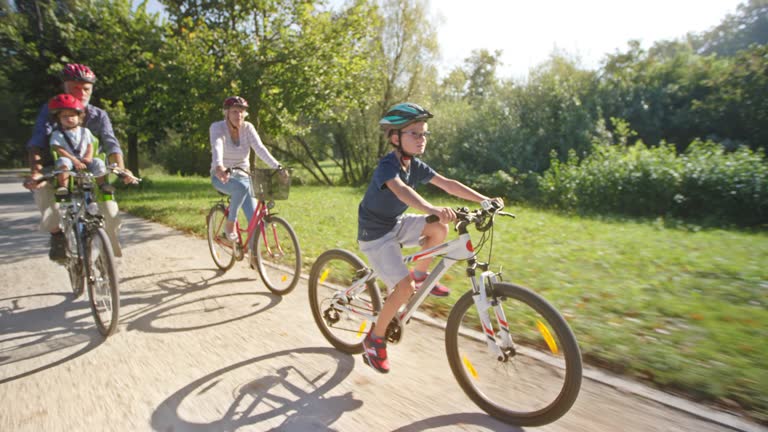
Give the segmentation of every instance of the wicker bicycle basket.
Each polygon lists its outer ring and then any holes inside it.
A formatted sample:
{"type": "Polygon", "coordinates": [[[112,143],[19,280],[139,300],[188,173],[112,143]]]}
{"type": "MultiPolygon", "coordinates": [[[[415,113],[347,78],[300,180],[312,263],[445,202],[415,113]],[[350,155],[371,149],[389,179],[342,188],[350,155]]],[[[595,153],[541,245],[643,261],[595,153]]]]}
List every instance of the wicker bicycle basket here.
{"type": "Polygon", "coordinates": [[[254,197],[262,201],[273,200],[284,200],[288,199],[291,180],[291,170],[287,168],[288,176],[282,175],[278,170],[272,169],[253,168],[251,171],[251,183],[254,197]]]}

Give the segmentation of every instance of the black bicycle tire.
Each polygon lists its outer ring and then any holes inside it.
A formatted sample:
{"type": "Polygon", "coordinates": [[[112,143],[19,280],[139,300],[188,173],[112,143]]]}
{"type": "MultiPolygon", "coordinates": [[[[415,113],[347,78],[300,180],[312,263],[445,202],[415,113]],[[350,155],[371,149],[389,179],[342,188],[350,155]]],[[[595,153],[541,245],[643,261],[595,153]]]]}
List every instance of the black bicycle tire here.
{"type": "Polygon", "coordinates": [[[286,220],[278,216],[269,216],[265,223],[275,223],[283,226],[290,236],[296,255],[296,259],[293,266],[293,273],[292,280],[287,287],[283,289],[279,289],[271,284],[270,280],[267,276],[266,271],[259,252],[264,243],[261,240],[261,231],[258,231],[253,240],[252,247],[253,254],[255,261],[256,267],[262,280],[267,288],[273,293],[279,295],[286,295],[293,291],[297,285],[301,275],[302,257],[300,246],[295,231],[286,220]]]}
{"type": "MultiPolygon", "coordinates": [[[[93,238],[98,237],[104,249],[100,251],[100,255],[105,259],[105,263],[112,305],[111,318],[109,326],[105,325],[101,320],[96,307],[94,295],[94,284],[89,281],[88,286],[89,302],[94,319],[98,330],[105,338],[114,334],[118,327],[119,321],[120,300],[118,280],[117,276],[112,247],[109,237],[104,229],[99,227],[90,231],[87,245],[86,260],[86,265],[90,267],[90,257],[93,238]]],[[[89,269],[88,274],[94,275],[94,269],[89,269]]]]}
{"type": "Polygon", "coordinates": [[[496,295],[515,299],[532,308],[542,316],[557,334],[564,356],[566,367],[564,383],[558,395],[548,406],[533,412],[516,412],[492,403],[482,396],[464,373],[457,342],[459,336],[458,331],[461,321],[467,309],[474,307],[473,292],[467,292],[454,305],[449,315],[446,328],[446,352],[452,372],[466,395],[482,409],[492,416],[507,423],[519,426],[539,426],[552,423],[566,413],[572,406],[579,394],[582,377],[582,363],[580,351],[575,336],[562,315],[545,299],[527,288],[507,283],[495,283],[492,289],[496,295]]]}
{"type": "MultiPolygon", "coordinates": [[[[73,294],[76,299],[80,297],[85,293],[87,282],[87,277],[82,258],[80,256],[79,237],[75,234],[66,239],[67,249],[67,253],[68,255],[74,252],[77,256],[68,256],[67,270],[73,294]],[[75,245],[73,246],[69,244],[70,240],[74,241],[75,245]]],[[[70,226],[68,229],[75,233],[76,231],[76,226],[70,226]]],[[[66,236],[67,231],[65,231],[66,236]]]]}
{"type": "Polygon", "coordinates": [[[224,217],[226,214],[226,209],[223,204],[215,204],[210,210],[206,218],[206,236],[210,253],[215,265],[222,271],[226,271],[230,269],[234,266],[236,260],[235,259],[234,253],[230,255],[230,259],[228,263],[222,264],[216,259],[216,255],[213,244],[216,240],[211,237],[211,219],[215,212],[221,212],[224,217]]]}
{"type": "MultiPolygon", "coordinates": [[[[324,322],[323,314],[317,301],[317,294],[320,272],[324,265],[332,260],[343,260],[358,270],[366,267],[365,263],[358,257],[350,251],[343,249],[333,249],[323,252],[314,262],[310,272],[308,284],[308,292],[310,305],[315,322],[323,335],[334,347],[340,351],[350,354],[358,354],[363,352],[362,342],[355,344],[348,344],[341,341],[328,331],[324,322]]],[[[381,296],[374,282],[370,280],[367,285],[367,290],[371,300],[375,315],[378,315],[382,306],[381,296]]]]}

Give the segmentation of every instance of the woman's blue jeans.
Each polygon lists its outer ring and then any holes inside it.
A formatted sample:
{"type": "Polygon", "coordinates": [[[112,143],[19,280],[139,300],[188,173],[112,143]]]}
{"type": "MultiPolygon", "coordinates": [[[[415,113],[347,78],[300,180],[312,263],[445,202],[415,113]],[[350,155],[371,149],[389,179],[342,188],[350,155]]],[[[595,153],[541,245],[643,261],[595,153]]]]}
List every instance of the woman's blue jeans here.
{"type": "Polygon", "coordinates": [[[255,208],[255,201],[251,194],[251,189],[250,180],[246,177],[230,175],[228,183],[223,183],[214,175],[211,176],[212,183],[215,189],[230,196],[230,204],[228,218],[229,222],[234,222],[237,218],[237,212],[241,207],[245,214],[249,223],[253,215],[255,208]]]}

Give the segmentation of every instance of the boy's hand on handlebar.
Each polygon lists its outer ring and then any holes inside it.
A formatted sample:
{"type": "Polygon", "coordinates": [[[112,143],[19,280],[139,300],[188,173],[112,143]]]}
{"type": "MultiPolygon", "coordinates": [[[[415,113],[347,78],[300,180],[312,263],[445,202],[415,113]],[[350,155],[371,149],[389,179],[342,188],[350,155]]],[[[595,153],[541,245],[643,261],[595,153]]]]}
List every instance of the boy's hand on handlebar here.
{"type": "Polygon", "coordinates": [[[448,207],[435,207],[431,213],[439,218],[439,223],[446,224],[455,220],[456,219],[456,215],[453,209],[448,207]]]}

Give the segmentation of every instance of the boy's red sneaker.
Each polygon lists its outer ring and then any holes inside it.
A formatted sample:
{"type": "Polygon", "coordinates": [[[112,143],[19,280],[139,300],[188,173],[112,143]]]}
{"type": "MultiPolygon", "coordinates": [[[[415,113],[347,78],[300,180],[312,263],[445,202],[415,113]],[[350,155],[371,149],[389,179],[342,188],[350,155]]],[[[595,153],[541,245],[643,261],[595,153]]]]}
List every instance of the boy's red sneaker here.
{"type": "MultiPolygon", "coordinates": [[[[435,286],[431,289],[430,294],[435,296],[442,297],[447,297],[450,293],[450,289],[443,285],[438,282],[435,286]]],[[[412,278],[415,282],[418,289],[422,282],[427,279],[428,273],[421,279],[417,279],[415,275],[413,270],[410,270],[410,274],[412,278]]]]}
{"type": "Polygon", "coordinates": [[[382,338],[373,336],[373,330],[371,330],[363,341],[364,352],[363,357],[365,363],[380,373],[387,373],[390,371],[386,348],[386,341],[382,338]]]}

